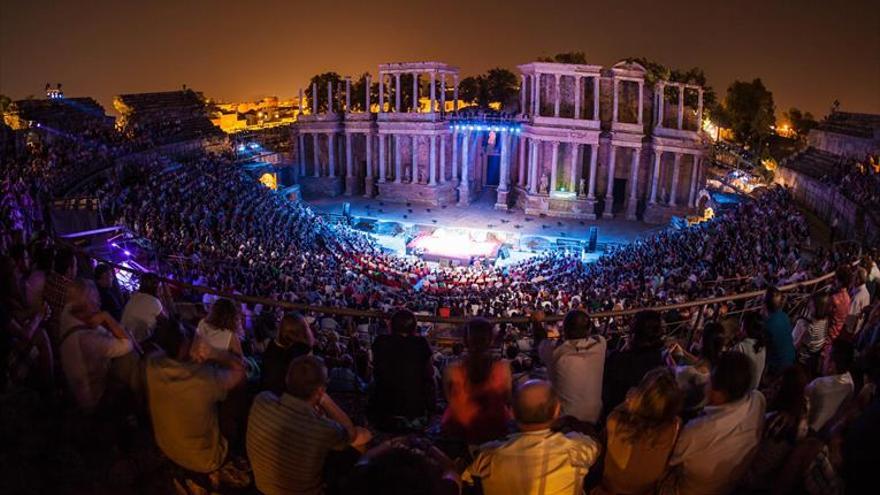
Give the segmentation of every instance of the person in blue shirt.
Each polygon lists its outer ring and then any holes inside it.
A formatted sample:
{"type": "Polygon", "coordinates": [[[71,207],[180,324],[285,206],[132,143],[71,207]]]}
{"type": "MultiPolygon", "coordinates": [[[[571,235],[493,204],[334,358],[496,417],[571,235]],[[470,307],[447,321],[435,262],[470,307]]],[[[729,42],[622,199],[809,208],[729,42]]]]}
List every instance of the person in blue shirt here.
{"type": "Polygon", "coordinates": [[[765,293],[765,306],[766,310],[765,325],[767,336],[767,372],[773,376],[794,363],[796,355],[792,335],[792,327],[788,315],[782,310],[783,302],[783,295],[776,287],[771,287],[765,293]]]}

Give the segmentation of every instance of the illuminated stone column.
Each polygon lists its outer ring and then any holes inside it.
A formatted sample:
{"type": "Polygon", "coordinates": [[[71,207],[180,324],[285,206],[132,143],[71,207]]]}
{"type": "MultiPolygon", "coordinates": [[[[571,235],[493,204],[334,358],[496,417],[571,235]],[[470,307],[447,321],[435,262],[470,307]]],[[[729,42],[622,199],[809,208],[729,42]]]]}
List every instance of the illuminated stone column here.
{"type": "Polygon", "coordinates": [[[613,108],[612,113],[613,111],[612,122],[614,123],[618,122],[618,117],[619,113],[618,106],[618,79],[614,77],[613,82],[613,108]]]}
{"type": "Polygon", "coordinates": [[[640,148],[633,148],[630,178],[630,191],[626,215],[627,220],[637,220],[638,194],[638,183],[640,159],[640,148]]]}
{"type": "Polygon", "coordinates": [[[365,80],[365,108],[363,109],[365,113],[371,113],[371,79],[370,75],[366,75],[365,80]]]}
{"type": "Polygon", "coordinates": [[[590,170],[589,175],[588,193],[587,200],[595,200],[596,184],[598,161],[598,155],[599,145],[598,144],[591,144],[590,170]]]}
{"type": "Polygon", "coordinates": [[[698,172],[701,160],[701,157],[697,155],[692,155],[693,159],[692,164],[692,168],[691,172],[689,193],[688,206],[692,208],[695,206],[695,200],[697,189],[697,184],[698,172]]]}
{"type": "Polygon", "coordinates": [[[387,176],[387,170],[386,147],[387,135],[383,134],[378,134],[378,150],[379,172],[379,183],[385,183],[387,176]]]}
{"type": "Polygon", "coordinates": [[[395,168],[394,169],[395,173],[394,182],[398,184],[402,182],[402,171],[401,148],[401,135],[397,134],[393,134],[392,138],[394,142],[394,158],[395,162],[394,164],[395,168]]]}
{"type": "Polygon", "coordinates": [[[596,76],[592,79],[594,80],[593,104],[594,102],[593,116],[593,120],[599,121],[600,117],[599,107],[600,101],[600,83],[601,81],[600,76],[596,76]]]}
{"type": "Polygon", "coordinates": [[[366,166],[365,175],[367,179],[373,179],[372,153],[372,143],[373,137],[371,133],[367,132],[368,133],[364,133],[365,140],[365,144],[366,166]]]}
{"type": "Polygon", "coordinates": [[[560,104],[561,96],[560,85],[561,75],[557,73],[558,74],[554,74],[554,117],[559,117],[560,109],[560,104]]]}
{"type": "Polygon", "coordinates": [[[312,114],[315,115],[318,113],[318,94],[317,83],[313,83],[312,88],[312,114]]]}
{"type": "Polygon", "coordinates": [[[670,206],[676,206],[677,198],[678,183],[680,174],[681,157],[681,153],[674,153],[674,163],[673,170],[672,181],[668,204],[670,206]]]}
{"type": "Polygon", "coordinates": [[[301,133],[298,134],[299,157],[300,173],[300,177],[304,177],[306,174],[306,163],[305,140],[305,136],[301,133]]]}
{"type": "Polygon", "coordinates": [[[327,87],[327,113],[334,113],[333,99],[332,82],[328,80],[327,87]]]}
{"type": "Polygon", "coordinates": [[[413,88],[412,97],[413,99],[411,107],[412,112],[419,113],[419,73],[417,72],[412,73],[413,79],[413,88]]]}
{"type": "Polygon", "coordinates": [[[579,143],[571,142],[567,144],[569,156],[569,163],[570,181],[569,192],[574,192],[576,197],[579,192],[578,190],[577,173],[577,162],[579,147],[579,143]]]}
{"type": "Polygon", "coordinates": [[[452,164],[451,177],[453,181],[459,180],[458,179],[459,153],[459,141],[458,137],[460,133],[453,131],[452,138],[452,164]]]}
{"type": "Polygon", "coordinates": [[[437,184],[437,174],[436,151],[436,135],[431,135],[427,137],[430,139],[429,148],[429,184],[433,186],[437,184]]]}
{"type": "MultiPolygon", "coordinates": [[[[384,93],[385,77],[384,73],[380,73],[379,75],[378,96],[379,100],[378,104],[379,106],[378,113],[384,113],[384,93]]],[[[369,89],[368,94],[369,96],[369,89]]]]}
{"type": "Polygon", "coordinates": [[[458,74],[454,74],[454,112],[457,113],[459,108],[459,81],[458,74]]]}
{"type": "Polygon", "coordinates": [[[517,181],[519,186],[525,186],[526,182],[526,167],[525,169],[527,148],[526,138],[522,136],[519,137],[518,158],[518,168],[517,181]]]}
{"type": "Polygon", "coordinates": [[[538,172],[538,165],[537,161],[538,155],[538,146],[540,145],[540,141],[531,138],[529,161],[529,188],[531,194],[538,194],[538,180],[537,176],[538,172]]]}
{"type": "Polygon", "coordinates": [[[319,133],[312,133],[313,143],[313,153],[314,157],[313,172],[313,177],[320,177],[321,173],[320,159],[319,150],[319,133]]]}
{"type": "Polygon", "coordinates": [[[698,94],[698,100],[697,123],[697,127],[696,131],[699,132],[702,128],[703,103],[703,89],[699,87],[698,94]]]}
{"type": "Polygon", "coordinates": [[[334,178],[336,175],[336,166],[335,155],[336,153],[335,136],[332,132],[327,134],[328,146],[328,161],[329,177],[334,178]]]}
{"type": "Polygon", "coordinates": [[[418,144],[419,135],[412,135],[412,143],[411,162],[410,183],[422,183],[419,177],[418,156],[418,150],[419,142],[418,144]]]}
{"type": "Polygon", "coordinates": [[[498,191],[506,191],[509,189],[510,169],[510,154],[509,133],[505,132],[501,132],[499,135],[501,140],[500,165],[500,177],[498,191]]]}
{"type": "Polygon", "coordinates": [[[678,129],[681,130],[683,129],[684,103],[684,86],[679,84],[679,91],[678,114],[678,129]]]}
{"type": "Polygon", "coordinates": [[[299,114],[301,115],[305,113],[306,108],[303,107],[305,101],[304,98],[304,93],[302,88],[299,88],[298,93],[298,102],[299,114]]]}
{"type": "Polygon", "coordinates": [[[345,79],[345,113],[351,113],[351,78],[347,76],[345,79]]]}
{"type": "Polygon", "coordinates": [[[540,116],[540,86],[541,82],[540,77],[541,73],[536,73],[532,76],[534,81],[533,86],[534,96],[533,94],[534,109],[533,116],[540,116]]]}
{"type": "MultiPolygon", "coordinates": [[[[446,73],[441,71],[440,76],[440,113],[445,115],[446,111],[445,105],[446,103],[446,73]]],[[[445,176],[440,179],[445,183],[445,176]]]]}
{"type": "Polygon", "coordinates": [[[465,206],[469,204],[469,190],[470,186],[469,175],[469,145],[470,133],[466,131],[462,134],[461,157],[461,167],[462,165],[461,179],[459,185],[459,199],[458,204],[461,206],[465,206]]]}
{"type": "Polygon", "coordinates": [[[446,174],[446,143],[447,139],[445,134],[440,134],[440,161],[439,165],[440,169],[440,183],[444,185],[447,181],[446,174]]]}
{"type": "Polygon", "coordinates": [[[521,106],[520,107],[520,114],[522,115],[527,113],[526,108],[526,87],[527,89],[526,80],[527,75],[523,74],[521,76],[520,99],[521,106]]]}
{"type": "Polygon", "coordinates": [[[345,135],[346,161],[346,177],[354,177],[353,163],[352,146],[352,138],[351,134],[347,133],[345,135]]]}
{"type": "Polygon", "coordinates": [[[643,125],[643,110],[644,102],[643,104],[644,90],[644,85],[643,81],[638,81],[638,114],[637,121],[639,125],[643,125]]]}
{"type": "Polygon", "coordinates": [[[608,171],[605,200],[605,208],[603,213],[603,217],[608,218],[613,218],[613,191],[616,163],[616,147],[612,144],[610,148],[608,171]]]}
{"type": "MultiPolygon", "coordinates": [[[[436,93],[436,74],[433,70],[430,73],[430,90],[429,94],[430,104],[430,113],[435,113],[436,93]]],[[[433,137],[432,142],[433,144],[433,137]]]]}
{"type": "Polygon", "coordinates": [[[574,119],[580,119],[581,99],[581,76],[575,76],[575,81],[574,104],[574,119]]]}
{"type": "Polygon", "coordinates": [[[659,181],[661,160],[663,151],[658,149],[654,153],[654,164],[652,174],[652,181],[649,202],[651,205],[655,205],[657,203],[656,199],[659,181]]]}
{"type": "Polygon", "coordinates": [[[553,195],[551,194],[557,191],[558,169],[558,158],[559,142],[553,141],[551,144],[551,172],[550,183],[548,189],[548,195],[553,195]]]}
{"type": "Polygon", "coordinates": [[[394,73],[395,79],[395,112],[400,112],[401,102],[401,96],[400,98],[401,90],[401,86],[400,81],[401,77],[400,73],[394,73]]]}

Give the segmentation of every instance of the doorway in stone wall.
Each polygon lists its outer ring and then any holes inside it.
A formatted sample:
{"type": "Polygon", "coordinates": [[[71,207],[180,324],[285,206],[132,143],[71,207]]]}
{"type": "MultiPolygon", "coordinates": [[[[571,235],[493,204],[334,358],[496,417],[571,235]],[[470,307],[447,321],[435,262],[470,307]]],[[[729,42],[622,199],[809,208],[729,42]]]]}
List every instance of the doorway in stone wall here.
{"type": "Polygon", "coordinates": [[[612,212],[616,213],[624,210],[625,206],[625,202],[627,179],[621,179],[615,178],[614,180],[612,192],[613,196],[613,203],[612,212]]]}

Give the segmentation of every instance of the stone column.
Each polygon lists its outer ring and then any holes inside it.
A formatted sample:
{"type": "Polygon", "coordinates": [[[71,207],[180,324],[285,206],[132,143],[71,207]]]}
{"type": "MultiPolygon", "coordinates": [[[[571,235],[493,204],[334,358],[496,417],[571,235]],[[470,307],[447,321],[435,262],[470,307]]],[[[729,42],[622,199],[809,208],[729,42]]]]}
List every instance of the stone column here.
{"type": "Polygon", "coordinates": [[[412,106],[412,112],[416,113],[419,112],[419,73],[416,72],[412,74],[413,78],[413,86],[412,99],[413,97],[412,106]]]}
{"type": "Polygon", "coordinates": [[[613,218],[613,189],[616,165],[616,147],[612,143],[610,150],[606,190],[605,201],[605,208],[603,214],[603,218],[613,218]]]}
{"type": "Polygon", "coordinates": [[[657,127],[663,127],[664,115],[665,93],[665,84],[661,81],[658,86],[658,114],[657,127]]]}
{"type": "Polygon", "coordinates": [[[652,174],[652,179],[651,190],[649,199],[649,203],[654,206],[657,202],[656,200],[659,181],[660,170],[661,160],[663,152],[662,150],[655,150],[654,155],[654,164],[652,174]]]}
{"type": "Polygon", "coordinates": [[[551,147],[551,172],[550,183],[548,189],[548,195],[552,195],[552,193],[557,191],[558,169],[558,156],[559,142],[553,140],[551,147]]]}
{"type": "Polygon", "coordinates": [[[365,175],[367,179],[373,179],[372,153],[372,134],[368,132],[364,133],[365,141],[366,167],[365,175]]]}
{"type": "MultiPolygon", "coordinates": [[[[430,74],[430,113],[435,113],[436,93],[436,87],[435,89],[436,81],[436,75],[434,71],[431,71],[430,74]]],[[[432,143],[434,142],[432,136],[432,143]]]]}
{"type": "Polygon", "coordinates": [[[527,148],[526,142],[526,138],[522,136],[519,137],[518,158],[518,168],[517,181],[519,186],[525,186],[526,182],[525,177],[526,170],[525,168],[527,148]]]}
{"type": "Polygon", "coordinates": [[[600,97],[601,79],[598,75],[593,78],[594,80],[594,88],[593,101],[594,105],[593,114],[593,120],[599,121],[600,117],[600,97]]]}
{"type": "Polygon", "coordinates": [[[315,115],[318,113],[318,96],[317,83],[313,83],[312,88],[312,114],[315,115]]]}
{"type": "Polygon", "coordinates": [[[498,191],[506,191],[509,189],[510,169],[510,156],[509,133],[503,132],[499,134],[501,140],[500,161],[500,177],[498,191]]]}
{"type": "Polygon", "coordinates": [[[540,145],[540,141],[531,138],[529,161],[529,188],[531,194],[538,194],[538,162],[537,164],[538,156],[538,146],[540,145]]]}
{"type": "Polygon", "coordinates": [[[592,201],[596,199],[595,195],[597,174],[599,144],[591,144],[590,168],[589,175],[588,194],[587,199],[592,201]]]}
{"type": "Polygon", "coordinates": [[[697,190],[697,179],[700,161],[700,157],[697,155],[692,155],[693,159],[692,164],[692,168],[691,172],[689,193],[688,206],[692,208],[696,205],[694,204],[697,190]]]}
{"type": "Polygon", "coordinates": [[[533,97],[534,104],[534,116],[540,116],[540,87],[541,83],[540,78],[540,73],[536,73],[532,76],[533,80],[534,98],[533,97]]]}
{"type": "Polygon", "coordinates": [[[703,90],[701,87],[698,91],[698,101],[697,124],[697,132],[699,132],[702,128],[703,101],[703,90]]]}
{"type": "Polygon", "coordinates": [[[332,132],[327,134],[328,146],[328,161],[329,177],[334,178],[336,177],[336,162],[335,155],[336,153],[335,136],[332,132]]]}
{"type": "Polygon", "coordinates": [[[520,100],[521,105],[520,108],[520,114],[523,115],[527,113],[526,108],[526,75],[522,73],[521,77],[520,100]]]}
{"type": "Polygon", "coordinates": [[[319,146],[319,133],[312,133],[313,143],[313,153],[314,157],[313,172],[313,177],[320,177],[321,169],[320,163],[319,146]]]}
{"type": "Polygon", "coordinates": [[[395,173],[394,182],[398,184],[402,183],[402,175],[401,144],[401,135],[397,134],[393,134],[394,148],[395,169],[395,173]]]}
{"type": "Polygon", "coordinates": [[[371,79],[370,75],[366,75],[365,80],[365,104],[364,113],[371,113],[371,79]]]}
{"type": "Polygon", "coordinates": [[[469,205],[469,159],[469,148],[470,133],[466,131],[462,134],[461,165],[462,169],[461,176],[461,180],[459,186],[459,205],[469,205]]]}
{"type": "Polygon", "coordinates": [[[618,122],[618,113],[619,115],[618,106],[618,79],[615,77],[613,80],[613,108],[612,112],[613,114],[612,119],[612,123],[618,122]]]}
{"type": "Polygon", "coordinates": [[[429,149],[429,184],[433,186],[437,184],[437,174],[436,151],[436,135],[430,135],[429,138],[430,142],[429,149]]]}
{"type": "Polygon", "coordinates": [[[411,168],[411,172],[410,183],[421,183],[421,182],[418,176],[419,169],[418,164],[418,148],[419,144],[418,141],[419,135],[413,135],[412,138],[411,168]]]}
{"type": "Polygon", "coordinates": [[[333,98],[333,93],[332,82],[328,81],[327,86],[327,98],[328,100],[327,113],[333,113],[334,111],[333,98]]]}
{"type": "Polygon", "coordinates": [[[643,104],[644,88],[643,90],[644,85],[643,81],[639,81],[638,86],[638,116],[637,121],[639,125],[643,125],[643,108],[644,102],[643,104]]]}
{"type": "Polygon", "coordinates": [[[579,143],[571,142],[567,144],[570,162],[570,187],[569,191],[575,193],[576,198],[578,194],[578,169],[577,165],[578,161],[579,143]]]}
{"type": "MultiPolygon", "coordinates": [[[[440,78],[440,110],[441,114],[445,114],[446,112],[445,106],[446,102],[446,73],[441,71],[440,78]]],[[[445,178],[443,180],[445,183],[445,178]]]]}
{"type": "Polygon", "coordinates": [[[305,109],[304,106],[304,93],[302,88],[299,88],[298,93],[298,102],[299,114],[301,115],[305,114],[306,107],[305,109]]]}
{"type": "Polygon", "coordinates": [[[681,153],[674,153],[674,162],[671,188],[668,204],[670,206],[676,206],[678,184],[680,173],[680,165],[681,153]]]}
{"type": "Polygon", "coordinates": [[[346,76],[345,81],[345,113],[351,113],[351,78],[346,76]]]}
{"type": "Polygon", "coordinates": [[[354,177],[353,161],[352,146],[352,136],[350,133],[346,133],[345,136],[346,160],[346,177],[354,177]]]}
{"type": "Polygon", "coordinates": [[[441,133],[440,138],[440,183],[444,185],[447,181],[446,174],[446,135],[441,133]]]}
{"type": "MultiPolygon", "coordinates": [[[[384,86],[385,80],[384,73],[380,73],[379,75],[378,96],[379,100],[378,102],[379,106],[378,113],[384,113],[384,86]]],[[[368,93],[369,95],[369,90],[368,93]]]]}
{"type": "Polygon", "coordinates": [[[460,133],[454,131],[452,135],[452,162],[451,179],[454,181],[458,180],[459,153],[459,139],[458,137],[460,133]]]}
{"type": "Polygon", "coordinates": [[[574,119],[580,119],[581,95],[581,76],[575,76],[575,82],[574,105],[574,119]]]}
{"type": "Polygon", "coordinates": [[[301,132],[298,136],[299,153],[300,177],[304,177],[306,174],[306,164],[305,141],[305,137],[301,132]]]}
{"type": "Polygon", "coordinates": [[[561,74],[555,74],[554,77],[555,81],[554,90],[554,116],[559,118],[560,108],[560,102],[561,98],[560,91],[560,86],[561,74]]]}
{"type": "Polygon", "coordinates": [[[458,74],[454,74],[454,112],[457,113],[459,106],[459,83],[458,74]]]}
{"type": "Polygon", "coordinates": [[[679,90],[678,113],[678,129],[681,130],[683,129],[684,103],[684,86],[679,85],[679,90]]]}
{"type": "Polygon", "coordinates": [[[384,134],[378,134],[378,150],[379,172],[379,183],[385,183],[387,176],[387,171],[386,146],[387,136],[384,134]]]}
{"type": "Polygon", "coordinates": [[[630,191],[627,208],[626,217],[629,220],[637,220],[638,192],[638,183],[640,159],[640,148],[633,148],[630,178],[630,191]]]}
{"type": "Polygon", "coordinates": [[[401,102],[401,83],[400,85],[401,73],[394,73],[395,79],[395,112],[400,112],[401,102]]]}

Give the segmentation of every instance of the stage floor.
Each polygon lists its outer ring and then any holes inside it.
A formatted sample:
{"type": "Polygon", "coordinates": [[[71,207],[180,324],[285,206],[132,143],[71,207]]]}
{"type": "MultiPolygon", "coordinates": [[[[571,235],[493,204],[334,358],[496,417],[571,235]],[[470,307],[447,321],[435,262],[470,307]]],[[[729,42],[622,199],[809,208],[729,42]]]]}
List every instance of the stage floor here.
{"type": "Polygon", "coordinates": [[[488,190],[477,200],[467,207],[449,206],[443,208],[385,202],[378,198],[348,197],[324,198],[306,201],[320,213],[341,214],[343,202],[351,202],[351,215],[399,222],[405,224],[420,224],[441,227],[478,229],[513,233],[523,236],[540,236],[553,240],[560,238],[587,240],[590,226],[598,226],[598,243],[626,244],[666,228],[635,221],[617,220],[578,220],[527,215],[520,211],[499,211],[494,209],[494,191],[488,190]]]}

